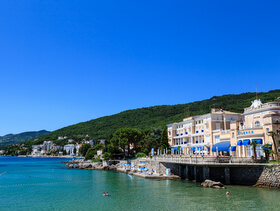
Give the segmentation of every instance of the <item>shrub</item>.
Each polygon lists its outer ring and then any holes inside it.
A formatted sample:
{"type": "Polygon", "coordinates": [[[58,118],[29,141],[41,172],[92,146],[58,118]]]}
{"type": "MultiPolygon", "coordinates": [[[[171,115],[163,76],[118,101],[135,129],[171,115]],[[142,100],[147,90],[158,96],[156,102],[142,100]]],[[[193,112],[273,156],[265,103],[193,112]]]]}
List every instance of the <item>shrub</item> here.
{"type": "Polygon", "coordinates": [[[103,155],[103,159],[106,160],[110,160],[112,158],[112,154],[108,152],[105,152],[103,155]]]}
{"type": "Polygon", "coordinates": [[[102,161],[99,156],[97,157],[91,161],[95,162],[101,162],[102,161]]]}
{"type": "Polygon", "coordinates": [[[82,154],[80,155],[85,156],[89,148],[91,148],[91,145],[87,143],[87,144],[82,145],[79,149],[79,154],[82,154]]]}
{"type": "Polygon", "coordinates": [[[94,148],[89,148],[85,156],[85,160],[89,160],[93,158],[97,153],[97,150],[93,149],[94,148]]]}
{"type": "Polygon", "coordinates": [[[136,154],[135,157],[138,157],[136,158],[141,157],[146,157],[145,153],[142,153],[140,152],[136,154]]]}

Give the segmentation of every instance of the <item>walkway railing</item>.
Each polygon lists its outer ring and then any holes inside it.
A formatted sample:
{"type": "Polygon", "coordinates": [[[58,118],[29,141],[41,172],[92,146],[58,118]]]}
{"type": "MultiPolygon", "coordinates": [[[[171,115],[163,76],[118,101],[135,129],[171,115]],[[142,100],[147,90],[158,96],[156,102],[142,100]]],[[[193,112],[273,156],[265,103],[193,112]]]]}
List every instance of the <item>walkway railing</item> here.
{"type": "Polygon", "coordinates": [[[185,164],[209,164],[228,163],[237,163],[235,164],[242,163],[254,163],[254,161],[251,157],[241,158],[225,156],[216,157],[204,156],[171,156],[165,155],[167,156],[154,156],[151,160],[162,162],[180,163],[185,164]]]}

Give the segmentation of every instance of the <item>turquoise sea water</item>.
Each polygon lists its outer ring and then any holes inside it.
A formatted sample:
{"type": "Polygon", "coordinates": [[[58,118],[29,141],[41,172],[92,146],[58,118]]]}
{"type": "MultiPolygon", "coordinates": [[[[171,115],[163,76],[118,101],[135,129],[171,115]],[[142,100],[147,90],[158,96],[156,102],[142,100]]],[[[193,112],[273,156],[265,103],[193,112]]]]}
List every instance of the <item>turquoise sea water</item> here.
{"type": "Polygon", "coordinates": [[[227,190],[221,189],[212,189],[199,187],[197,184],[183,181],[151,180],[115,172],[72,169],[65,168],[61,161],[65,161],[65,159],[55,158],[29,158],[7,157],[0,157],[0,210],[280,210],[280,190],[274,189],[237,186],[228,186],[227,190]],[[104,191],[109,192],[110,196],[106,197],[102,195],[104,191]],[[232,193],[228,196],[225,195],[228,189],[232,193]]]}

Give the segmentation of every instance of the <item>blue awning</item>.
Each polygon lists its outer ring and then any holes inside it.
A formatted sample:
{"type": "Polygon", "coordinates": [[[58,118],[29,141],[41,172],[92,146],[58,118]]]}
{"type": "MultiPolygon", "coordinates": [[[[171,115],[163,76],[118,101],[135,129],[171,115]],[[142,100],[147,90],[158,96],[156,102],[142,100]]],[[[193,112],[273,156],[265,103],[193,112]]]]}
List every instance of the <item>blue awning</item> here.
{"type": "Polygon", "coordinates": [[[254,139],[251,141],[257,141],[258,144],[262,144],[262,142],[263,144],[262,139],[254,139]]]}
{"type": "Polygon", "coordinates": [[[231,146],[229,149],[229,151],[236,151],[236,146],[231,146]]]}
{"type": "Polygon", "coordinates": [[[196,147],[192,147],[191,150],[191,151],[195,151],[196,149],[196,147]]]}
{"type": "Polygon", "coordinates": [[[250,140],[248,139],[244,140],[243,139],[242,145],[250,145],[250,140]]]}
{"type": "Polygon", "coordinates": [[[179,149],[177,148],[173,148],[173,151],[177,151],[179,149]]]}
{"type": "Polygon", "coordinates": [[[242,140],[240,140],[237,142],[237,146],[241,146],[242,144],[242,140]]]}
{"type": "Polygon", "coordinates": [[[225,142],[220,142],[215,144],[212,148],[212,152],[216,152],[217,148],[219,153],[219,151],[228,151],[228,149],[230,145],[230,141],[223,141],[225,142]]]}

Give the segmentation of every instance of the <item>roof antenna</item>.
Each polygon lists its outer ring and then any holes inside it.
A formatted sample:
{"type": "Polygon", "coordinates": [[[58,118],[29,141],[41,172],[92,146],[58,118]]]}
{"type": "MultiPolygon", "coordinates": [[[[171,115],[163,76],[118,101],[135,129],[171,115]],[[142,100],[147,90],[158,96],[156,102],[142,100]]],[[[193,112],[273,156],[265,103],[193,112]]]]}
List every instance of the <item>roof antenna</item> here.
{"type": "Polygon", "coordinates": [[[258,99],[257,94],[257,82],[256,85],[256,101],[258,99]]]}

